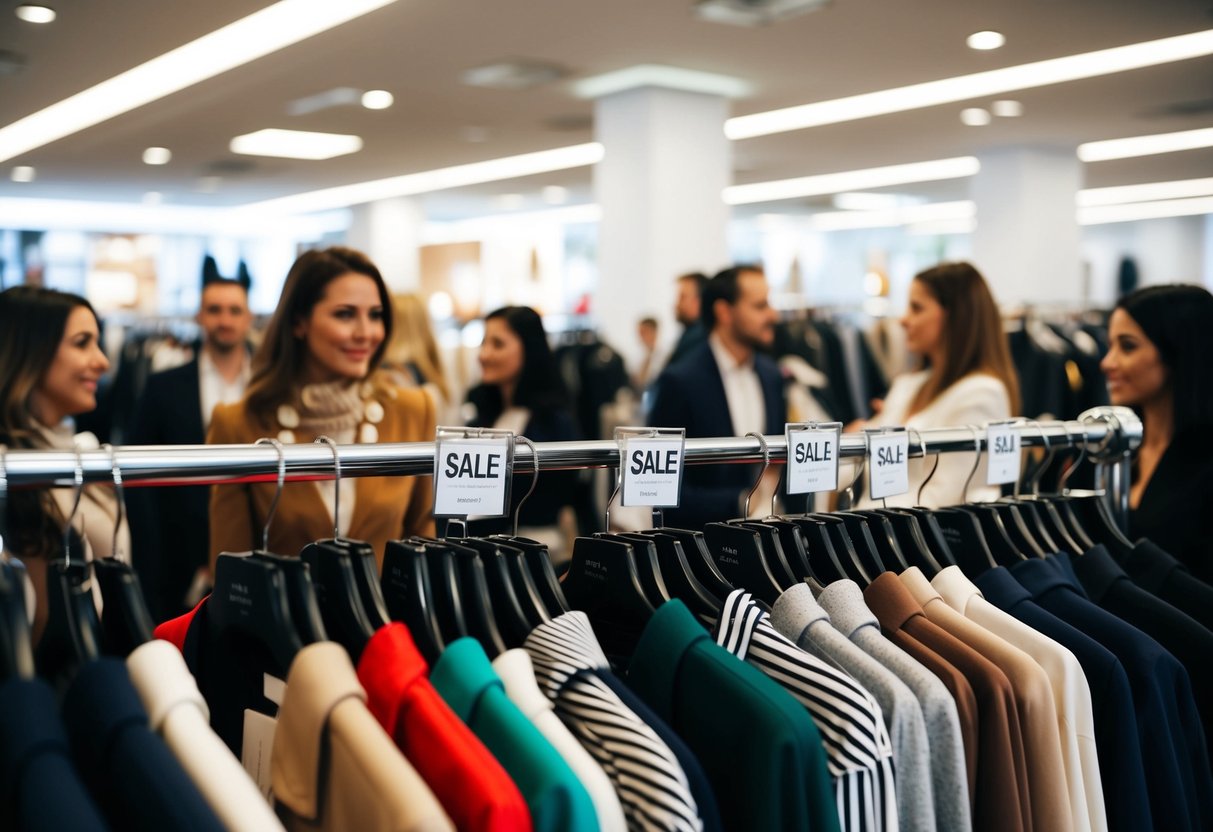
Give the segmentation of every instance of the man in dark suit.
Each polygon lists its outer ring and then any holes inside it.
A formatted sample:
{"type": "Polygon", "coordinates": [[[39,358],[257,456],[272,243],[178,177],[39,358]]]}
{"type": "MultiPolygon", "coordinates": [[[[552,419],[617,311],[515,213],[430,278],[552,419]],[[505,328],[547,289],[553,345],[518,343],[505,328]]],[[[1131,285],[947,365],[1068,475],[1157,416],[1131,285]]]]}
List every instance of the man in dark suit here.
{"type": "MultiPolygon", "coordinates": [[[[656,395],[647,423],[655,427],[685,427],[687,438],[742,436],[751,431],[772,434],[782,434],[786,417],[786,405],[780,372],[775,362],[758,351],[772,346],[777,315],[768,302],[769,289],[764,275],[757,267],[739,266],[722,271],[705,284],[702,296],[702,320],[710,334],[708,340],[669,367],[657,381],[656,395]]],[[[756,466],[730,464],[689,466],[685,469],[680,508],[666,511],[667,524],[697,529],[707,523],[735,518],[741,515],[744,496],[754,483],[758,472],[756,466]]],[[[770,470],[759,491],[768,503],[778,481],[777,469],[770,470]]],[[[764,504],[757,494],[754,511],[764,504]]]]}
{"type": "Polygon", "coordinates": [[[675,318],[684,328],[670,355],[666,366],[671,366],[706,341],[707,333],[701,318],[702,303],[701,298],[702,292],[709,279],[702,273],[695,272],[682,275],[676,281],[677,292],[675,306],[675,318]]]}
{"type": "MultiPolygon", "coordinates": [[[[204,338],[194,359],[182,366],[150,375],[139,399],[128,433],[128,445],[204,445],[212,409],[218,404],[241,400],[250,374],[250,361],[247,340],[253,319],[248,306],[248,277],[242,268],[241,279],[228,280],[205,270],[201,307],[196,317],[204,338]]],[[[187,610],[192,585],[208,562],[208,486],[167,486],[128,491],[134,562],[153,615],[159,621],[187,610]]]]}

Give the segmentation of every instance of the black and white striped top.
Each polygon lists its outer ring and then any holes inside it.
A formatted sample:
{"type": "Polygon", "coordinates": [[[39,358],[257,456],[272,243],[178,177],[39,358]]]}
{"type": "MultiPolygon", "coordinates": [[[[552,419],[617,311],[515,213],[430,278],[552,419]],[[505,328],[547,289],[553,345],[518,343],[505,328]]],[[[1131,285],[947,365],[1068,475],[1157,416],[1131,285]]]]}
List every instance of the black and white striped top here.
{"type": "Polygon", "coordinates": [[[595,674],[610,667],[584,612],[572,611],[536,627],[522,645],[531,658],[539,687],[552,700],[556,714],[606,772],[617,792],[630,830],[700,832],[704,827],[684,771],[667,744],[595,674]]]}
{"type": "Polygon", "coordinates": [[[898,825],[892,746],[880,707],[874,698],[848,675],[808,653],[774,629],[767,616],[745,589],[731,592],[724,603],[716,634],[716,642],[772,678],[806,707],[821,734],[835,788],[836,800],[842,829],[846,832],[896,832],[898,825]]]}

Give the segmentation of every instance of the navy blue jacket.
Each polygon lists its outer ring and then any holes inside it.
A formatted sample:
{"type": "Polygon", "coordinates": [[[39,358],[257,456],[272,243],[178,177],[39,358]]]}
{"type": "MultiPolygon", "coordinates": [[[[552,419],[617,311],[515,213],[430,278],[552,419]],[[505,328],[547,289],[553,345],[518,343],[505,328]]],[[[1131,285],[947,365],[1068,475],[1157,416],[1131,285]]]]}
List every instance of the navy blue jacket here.
{"type": "Polygon", "coordinates": [[[63,714],[78,766],[112,825],[121,830],[197,830],[201,832],[221,832],[225,829],[165,743],[151,730],[147,716],[122,660],[103,658],[84,664],[64,697],[63,714]]]}
{"type": "MultiPolygon", "coordinates": [[[[1207,628],[1213,630],[1213,586],[1198,579],[1176,558],[1148,539],[1137,541],[1132,552],[1120,564],[1137,585],[1195,619],[1207,628]]],[[[1206,724],[1206,729],[1213,727],[1206,724]]]]}
{"type": "Polygon", "coordinates": [[[1032,559],[1012,566],[1010,571],[1041,606],[1099,641],[1120,659],[1128,675],[1132,690],[1152,815],[1156,829],[1205,831],[1213,827],[1213,782],[1188,675],[1179,661],[1148,635],[1089,601],[1061,558],[1032,559]]]}
{"type": "Polygon", "coordinates": [[[61,830],[103,831],[109,828],[82,782],[72,762],[66,732],[56,708],[54,691],[42,680],[9,679],[0,685],[0,829],[57,832],[61,830]]]}
{"type": "Polygon", "coordinates": [[[1070,650],[1079,661],[1091,691],[1097,753],[1110,832],[1133,832],[1153,829],[1136,717],[1128,677],[1119,659],[1104,646],[1035,603],[1030,593],[1003,566],[987,571],[974,580],[986,600],[1070,650]]]}
{"type": "MultiPolygon", "coordinates": [[[[721,375],[709,343],[705,342],[662,373],[657,382],[654,402],[647,420],[649,427],[686,427],[686,438],[729,437],[738,435],[733,425],[721,375]]],[[[740,497],[753,486],[759,471],[758,466],[734,464],[689,465],[684,472],[680,508],[665,511],[665,523],[670,526],[699,530],[707,523],[736,518],[740,513],[740,497]]],[[[766,417],[765,434],[783,434],[786,418],[786,405],[780,372],[776,364],[765,355],[755,355],[754,367],[762,388],[766,417]]]]}

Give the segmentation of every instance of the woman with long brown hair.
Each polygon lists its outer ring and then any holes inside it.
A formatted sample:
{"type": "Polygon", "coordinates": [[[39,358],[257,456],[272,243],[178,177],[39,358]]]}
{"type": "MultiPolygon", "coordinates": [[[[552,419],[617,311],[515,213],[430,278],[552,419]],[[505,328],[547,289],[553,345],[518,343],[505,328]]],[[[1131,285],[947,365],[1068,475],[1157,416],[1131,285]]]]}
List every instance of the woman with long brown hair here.
{"type": "MultiPolygon", "coordinates": [[[[1018,381],[997,305],[982,275],[969,262],[943,263],[916,275],[910,287],[908,308],[901,321],[906,333],[907,349],[924,360],[924,370],[896,377],[878,414],[867,426],[906,426],[921,429],[962,426],[1009,418],[1019,407],[1018,381]]],[[[965,499],[964,488],[972,466],[972,458],[957,454],[940,456],[938,468],[922,492],[921,505],[935,507],[959,503],[965,499]]],[[[906,495],[888,500],[892,504],[914,505],[920,485],[936,462],[917,458],[910,461],[910,490],[906,495]]],[[[966,497],[971,500],[997,499],[1000,489],[986,485],[986,462],[984,457],[966,497]]]]}
{"type": "MultiPolygon", "coordinates": [[[[264,339],[253,359],[253,374],[243,401],[215,408],[207,444],[250,444],[262,437],[274,437],[285,443],[308,443],[325,434],[340,444],[433,440],[436,422],[434,403],[423,391],[399,389],[378,369],[392,333],[391,299],[379,270],[364,254],[349,248],[335,247],[302,253],[291,268],[264,339]]],[[[335,524],[342,535],[371,543],[381,557],[386,541],[416,534],[434,534],[430,477],[360,478],[342,480],[338,517],[334,518],[334,490],[331,483],[302,482],[285,485],[271,528],[269,550],[279,555],[296,555],[307,543],[332,536],[335,524]]],[[[274,483],[213,486],[210,510],[211,564],[220,552],[242,552],[261,546],[261,530],[277,489],[274,483]]]]}

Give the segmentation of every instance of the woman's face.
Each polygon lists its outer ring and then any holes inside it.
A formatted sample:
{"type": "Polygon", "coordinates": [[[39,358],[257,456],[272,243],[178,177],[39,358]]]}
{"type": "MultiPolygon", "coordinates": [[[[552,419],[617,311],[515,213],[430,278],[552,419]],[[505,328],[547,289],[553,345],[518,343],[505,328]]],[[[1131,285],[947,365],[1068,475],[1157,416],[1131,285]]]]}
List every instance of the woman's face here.
{"type": "Polygon", "coordinates": [[[87,307],[77,306],[69,313],[62,338],[54,358],[36,387],[31,398],[31,406],[38,419],[47,426],[55,426],[65,417],[85,413],[97,408],[96,393],[99,380],[109,367],[109,361],[100,349],[98,326],[94,315],[87,307]]]}
{"type": "Polygon", "coordinates": [[[901,321],[906,333],[908,350],[917,354],[930,356],[938,351],[942,341],[945,312],[943,308],[930,291],[920,280],[913,280],[910,286],[908,308],[901,321]]]}
{"type": "Polygon", "coordinates": [[[1148,404],[1169,392],[1169,373],[1155,345],[1127,312],[1118,308],[1111,315],[1109,326],[1110,349],[1100,364],[1105,375],[1111,403],[1115,405],[1138,406],[1148,404]]]}
{"type": "Polygon", "coordinates": [[[304,383],[318,383],[362,379],[368,374],[371,359],[385,339],[384,310],[376,282],[366,275],[350,272],[332,279],[326,286],[323,294],[307,318],[297,322],[293,335],[305,341],[304,383]]]}
{"type": "Polygon", "coordinates": [[[486,322],[484,339],[479,352],[479,360],[482,371],[482,382],[492,385],[503,385],[516,384],[521,376],[525,358],[523,344],[518,335],[501,318],[492,318],[486,322]]]}

